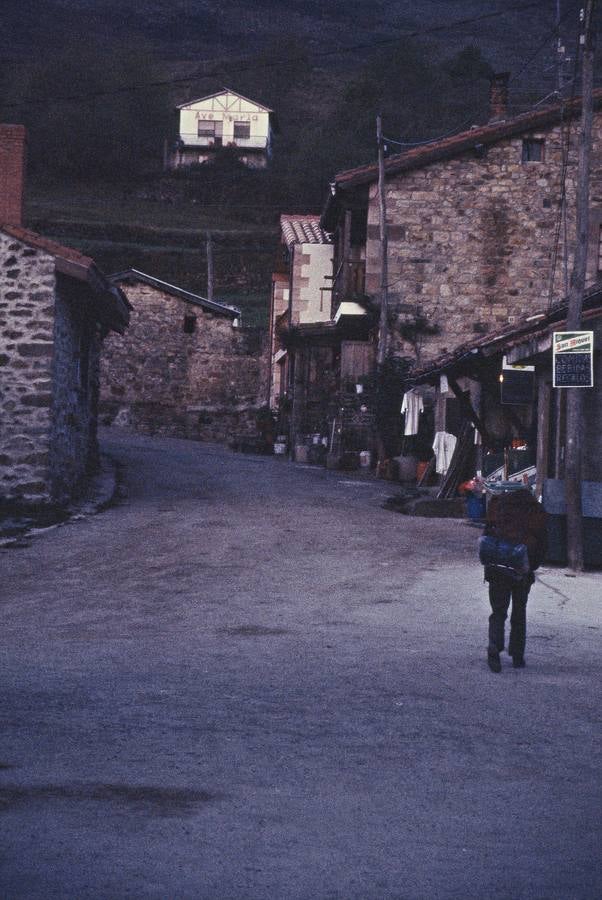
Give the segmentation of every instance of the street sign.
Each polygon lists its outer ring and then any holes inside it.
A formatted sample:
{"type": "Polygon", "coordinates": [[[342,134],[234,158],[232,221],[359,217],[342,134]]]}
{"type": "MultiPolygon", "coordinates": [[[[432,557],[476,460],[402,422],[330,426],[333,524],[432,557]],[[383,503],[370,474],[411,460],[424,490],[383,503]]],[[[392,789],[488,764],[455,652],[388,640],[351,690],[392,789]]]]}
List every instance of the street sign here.
{"type": "Polygon", "coordinates": [[[587,331],[585,332],[553,332],[553,386],[558,388],[573,387],[593,387],[593,332],[587,331]]]}

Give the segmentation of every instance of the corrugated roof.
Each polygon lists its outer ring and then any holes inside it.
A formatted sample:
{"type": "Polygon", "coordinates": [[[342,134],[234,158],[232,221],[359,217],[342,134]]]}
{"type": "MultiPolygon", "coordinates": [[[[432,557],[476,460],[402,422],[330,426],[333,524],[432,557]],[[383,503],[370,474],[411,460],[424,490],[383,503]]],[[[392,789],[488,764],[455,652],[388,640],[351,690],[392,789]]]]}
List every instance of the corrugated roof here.
{"type": "MultiPolygon", "coordinates": [[[[385,161],[385,175],[392,175],[427,165],[433,162],[451,158],[474,148],[478,145],[488,145],[524,132],[535,131],[548,125],[558,122],[563,118],[579,115],[581,108],[581,98],[569,102],[552,104],[543,108],[518,115],[507,119],[476,127],[452,136],[430,142],[403,153],[388,157],[385,161]]],[[[338,173],[335,177],[336,187],[345,188],[376,181],[378,177],[378,166],[376,162],[338,173]]],[[[602,105],[602,88],[594,90],[594,99],[597,109],[602,105]]]]}
{"type": "Polygon", "coordinates": [[[289,247],[295,244],[311,243],[312,244],[329,244],[333,242],[325,231],[320,227],[320,215],[297,215],[283,214],[280,218],[283,240],[289,247]]]}
{"type": "MultiPolygon", "coordinates": [[[[503,329],[484,335],[480,338],[463,344],[451,352],[442,355],[412,373],[409,380],[415,383],[427,382],[441,374],[454,370],[471,369],[470,362],[480,358],[502,353],[523,342],[537,337],[554,327],[564,324],[568,311],[568,300],[563,300],[547,310],[532,314],[514,326],[507,326],[503,329]]],[[[583,320],[602,315],[602,289],[598,283],[586,293],[583,302],[583,320]]]]}
{"type": "Polygon", "coordinates": [[[115,283],[140,281],[195,305],[203,307],[213,312],[229,316],[234,319],[240,318],[242,314],[239,308],[208,299],[178,287],[135,269],[131,268],[110,276],[111,282],[115,283]]]}

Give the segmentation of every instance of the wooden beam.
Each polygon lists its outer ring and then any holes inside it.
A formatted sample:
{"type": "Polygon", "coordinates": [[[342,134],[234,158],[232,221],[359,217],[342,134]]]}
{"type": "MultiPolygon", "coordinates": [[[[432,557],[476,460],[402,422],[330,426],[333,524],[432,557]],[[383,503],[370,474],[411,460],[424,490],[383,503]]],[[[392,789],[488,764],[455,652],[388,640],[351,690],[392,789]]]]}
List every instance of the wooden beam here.
{"type": "Polygon", "coordinates": [[[448,382],[454,394],[458,399],[463,407],[465,412],[470,420],[480,433],[483,441],[487,442],[488,438],[487,431],[481,418],[474,409],[470,400],[468,391],[463,391],[459,386],[455,378],[448,376],[448,382]]]}

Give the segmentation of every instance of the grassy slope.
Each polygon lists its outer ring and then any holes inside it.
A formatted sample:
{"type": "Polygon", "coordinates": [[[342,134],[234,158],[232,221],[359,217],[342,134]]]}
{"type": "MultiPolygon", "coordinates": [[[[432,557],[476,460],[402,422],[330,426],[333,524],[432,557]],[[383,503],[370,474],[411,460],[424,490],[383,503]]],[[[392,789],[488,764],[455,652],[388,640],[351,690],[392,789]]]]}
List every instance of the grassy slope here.
{"type": "MultiPolygon", "coordinates": [[[[11,54],[30,55],[59,40],[66,29],[106,40],[125,31],[152,40],[160,58],[169,59],[172,72],[179,74],[198,62],[199,45],[210,68],[216,61],[229,60],[232,85],[241,90],[263,76],[256,71],[245,72],[244,57],[292,33],[304,43],[312,61],[323,67],[309,79],[297,78],[293,67],[286,109],[279,111],[284,128],[281,153],[297,141],[314,139],[310,132],[299,131],[299,122],[311,123],[315,103],[332,103],[342,90],[346,72],[356,71],[365,58],[365,50],[337,56],[336,49],[508,7],[506,0],[421,0],[319,0],[230,0],[225,4],[220,0],[145,0],[133,10],[114,0],[4,0],[4,27],[0,42],[11,54]]],[[[104,185],[52,185],[30,183],[26,214],[30,225],[92,254],[107,272],[133,266],[203,294],[206,283],[203,231],[210,229],[216,234],[215,259],[217,293],[248,309],[254,322],[264,320],[269,295],[272,260],[278,242],[276,206],[239,203],[211,206],[168,200],[104,185]]],[[[518,71],[552,23],[555,2],[542,2],[540,11],[510,15],[431,35],[442,54],[449,55],[471,41],[478,43],[496,68],[518,71]]],[[[325,160],[322,181],[330,175],[325,160]]]]}

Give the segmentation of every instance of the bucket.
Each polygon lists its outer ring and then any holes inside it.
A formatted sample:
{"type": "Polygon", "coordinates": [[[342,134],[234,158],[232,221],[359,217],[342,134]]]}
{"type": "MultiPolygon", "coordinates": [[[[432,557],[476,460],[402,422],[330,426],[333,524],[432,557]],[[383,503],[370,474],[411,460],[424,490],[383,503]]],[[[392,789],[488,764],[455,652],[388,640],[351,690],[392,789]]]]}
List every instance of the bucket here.
{"type": "Polygon", "coordinates": [[[485,494],[477,496],[467,497],[466,502],[466,509],[467,517],[473,521],[481,521],[485,520],[486,514],[486,499],[485,494]]]}
{"type": "Polygon", "coordinates": [[[369,468],[371,463],[371,453],[369,450],[360,451],[359,457],[360,463],[360,468],[369,468]]]}

